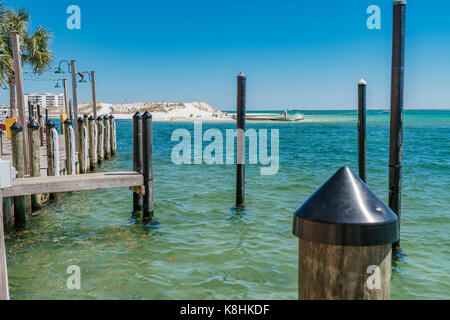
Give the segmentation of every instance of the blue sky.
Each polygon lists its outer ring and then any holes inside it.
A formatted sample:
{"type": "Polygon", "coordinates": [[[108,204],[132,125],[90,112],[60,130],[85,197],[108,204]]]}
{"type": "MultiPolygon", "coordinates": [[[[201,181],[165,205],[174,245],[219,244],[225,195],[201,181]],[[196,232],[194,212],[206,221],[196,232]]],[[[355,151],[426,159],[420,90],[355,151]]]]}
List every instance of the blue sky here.
{"type": "MultiPolygon", "coordinates": [[[[104,102],[161,101],[206,101],[219,109],[235,109],[236,75],[242,71],[247,75],[247,109],[301,108],[306,109],[355,109],[357,98],[357,81],[362,77],[368,81],[368,108],[388,108],[390,91],[391,39],[392,27],[392,0],[329,0],[315,1],[253,0],[129,1],[125,2],[73,0],[69,1],[27,0],[5,1],[8,7],[28,9],[32,16],[32,30],[42,24],[52,31],[54,37],[51,47],[55,57],[53,67],[62,59],[77,59],[77,71],[96,70],[97,99],[104,102]],[[67,6],[77,4],[81,10],[81,30],[70,30],[66,28],[67,6]],[[366,25],[368,6],[374,4],[381,8],[381,30],[369,30],[366,25]]],[[[409,0],[407,4],[405,94],[405,106],[411,108],[450,108],[450,24],[448,20],[450,0],[409,0]]],[[[56,91],[53,81],[44,81],[57,77],[51,71],[38,81],[26,80],[25,88],[26,93],[56,91]]],[[[79,101],[90,101],[90,84],[79,84],[79,101]]],[[[0,90],[0,104],[9,103],[8,91],[0,90]]]]}

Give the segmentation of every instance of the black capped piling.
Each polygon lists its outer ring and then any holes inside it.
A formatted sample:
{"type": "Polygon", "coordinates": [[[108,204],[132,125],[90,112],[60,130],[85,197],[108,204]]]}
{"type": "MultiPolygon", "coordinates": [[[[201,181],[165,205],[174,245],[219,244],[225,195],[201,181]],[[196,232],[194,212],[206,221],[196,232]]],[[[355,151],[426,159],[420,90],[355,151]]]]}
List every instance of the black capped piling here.
{"type": "MultiPolygon", "coordinates": [[[[140,173],[143,173],[143,154],[142,149],[143,145],[142,138],[142,115],[137,111],[133,116],[133,171],[140,173]]],[[[141,216],[143,211],[143,197],[140,193],[134,192],[133,195],[133,215],[137,217],[141,216]]]]}
{"type": "Polygon", "coordinates": [[[97,158],[99,165],[104,159],[104,130],[103,119],[100,115],[99,117],[98,115],[96,123],[97,125],[97,132],[98,136],[97,143],[98,150],[97,151],[97,158]]]}
{"type": "Polygon", "coordinates": [[[40,145],[42,148],[44,145],[44,122],[43,117],[38,111],[38,119],[39,127],[40,145]]]}
{"type": "Polygon", "coordinates": [[[103,136],[104,144],[104,156],[105,160],[106,160],[110,159],[111,155],[110,133],[110,130],[109,117],[106,115],[105,114],[103,118],[104,132],[104,138],[103,136]]]}
{"type": "Polygon", "coordinates": [[[97,132],[97,126],[95,120],[95,118],[91,115],[90,115],[87,122],[88,126],[89,144],[89,154],[90,170],[92,171],[96,169],[98,160],[97,157],[97,148],[98,150],[97,143],[98,139],[97,132]]]}
{"type": "MultiPolygon", "coordinates": [[[[404,79],[405,57],[405,30],[406,8],[406,1],[402,0],[396,0],[393,4],[393,27],[392,50],[391,92],[390,127],[389,167],[389,206],[397,215],[400,220],[401,214],[401,197],[402,165],[403,133],[404,79]]],[[[392,245],[396,253],[400,250],[400,240],[392,245]]]]}
{"type": "Polygon", "coordinates": [[[365,182],[367,182],[367,154],[366,131],[366,88],[367,82],[362,78],[358,83],[358,159],[359,177],[365,182]]]}
{"type": "Polygon", "coordinates": [[[72,127],[72,120],[69,118],[64,121],[65,133],[65,142],[66,164],[66,173],[69,175],[75,175],[76,173],[76,161],[75,156],[76,158],[75,143],[75,137],[74,130],[72,127]]]}
{"type": "MultiPolygon", "coordinates": [[[[47,176],[59,176],[59,141],[58,134],[55,123],[50,119],[46,124],[46,141],[47,163],[47,176]]],[[[56,198],[56,194],[50,194],[50,199],[55,200],[56,198]]]]}
{"type": "Polygon", "coordinates": [[[79,131],[77,136],[78,136],[79,141],[78,142],[79,147],[78,158],[80,173],[82,174],[87,173],[89,169],[88,146],[87,130],[85,121],[83,117],[79,117],[77,120],[78,124],[77,126],[78,130],[79,131]]]}
{"type": "Polygon", "coordinates": [[[299,299],[377,300],[390,299],[392,244],[399,238],[398,218],[368,187],[368,186],[347,167],[342,167],[300,207],[294,212],[293,232],[299,239],[299,299]]]}
{"type": "Polygon", "coordinates": [[[245,126],[246,104],[246,76],[241,72],[237,77],[237,127],[236,139],[237,143],[236,162],[236,207],[244,207],[245,191],[245,126]]]}
{"type": "Polygon", "coordinates": [[[109,116],[110,134],[110,148],[111,156],[114,156],[116,153],[116,127],[114,117],[115,116],[111,115],[109,116]]]}
{"type": "Polygon", "coordinates": [[[152,129],[152,116],[147,110],[142,116],[142,134],[143,146],[142,150],[143,154],[143,167],[144,183],[145,193],[143,196],[143,218],[144,222],[148,222],[152,221],[154,208],[153,207],[153,177],[152,158],[153,152],[152,129]]]}
{"type": "MultiPolygon", "coordinates": [[[[36,120],[32,119],[27,126],[28,128],[29,144],[30,166],[30,177],[40,177],[40,137],[39,130],[40,126],[36,120]]],[[[41,197],[39,194],[31,195],[31,208],[33,212],[42,209],[41,201],[41,197]]]]}
{"type": "MultiPolygon", "coordinates": [[[[23,140],[23,128],[17,121],[10,127],[11,133],[11,140],[12,152],[13,166],[16,170],[16,178],[23,178],[25,173],[24,163],[23,140]]],[[[14,224],[16,228],[24,228],[26,219],[26,214],[28,207],[28,202],[26,196],[15,196],[14,199],[14,224]]]]}

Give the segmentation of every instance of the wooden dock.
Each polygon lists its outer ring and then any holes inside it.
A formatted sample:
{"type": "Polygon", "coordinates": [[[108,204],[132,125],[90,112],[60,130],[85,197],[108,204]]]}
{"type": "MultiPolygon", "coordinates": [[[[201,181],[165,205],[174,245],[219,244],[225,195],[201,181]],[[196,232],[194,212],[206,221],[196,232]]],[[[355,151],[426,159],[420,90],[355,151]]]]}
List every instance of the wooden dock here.
{"type": "MultiPolygon", "coordinates": [[[[47,158],[46,145],[45,134],[44,137],[44,146],[40,146],[40,164],[41,168],[40,170],[41,176],[47,176],[47,158]]],[[[59,135],[59,159],[61,171],[65,171],[65,161],[66,157],[65,150],[65,141],[64,135],[59,135]]],[[[8,160],[12,161],[12,153],[11,144],[10,140],[9,140],[4,137],[3,142],[3,154],[0,158],[3,160],[8,160]]]]}

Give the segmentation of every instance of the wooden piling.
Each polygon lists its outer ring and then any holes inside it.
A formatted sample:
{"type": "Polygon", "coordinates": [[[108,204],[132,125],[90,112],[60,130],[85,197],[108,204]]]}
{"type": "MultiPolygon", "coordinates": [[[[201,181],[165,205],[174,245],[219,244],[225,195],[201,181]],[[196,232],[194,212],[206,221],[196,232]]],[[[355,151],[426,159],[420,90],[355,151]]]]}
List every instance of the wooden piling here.
{"type": "Polygon", "coordinates": [[[237,142],[236,155],[236,207],[244,207],[245,200],[245,126],[246,104],[246,76],[241,72],[237,77],[237,129],[236,138],[237,142]]]}
{"type": "MultiPolygon", "coordinates": [[[[400,221],[401,213],[401,193],[402,171],[403,130],[404,79],[405,57],[405,30],[406,8],[406,1],[402,0],[396,0],[393,4],[393,31],[391,85],[390,137],[389,158],[389,207],[396,213],[400,221]]],[[[393,244],[394,253],[400,251],[400,240],[393,244]]]]}
{"type": "Polygon", "coordinates": [[[144,222],[151,222],[153,218],[154,205],[153,202],[153,179],[152,158],[153,152],[152,129],[152,116],[147,110],[142,117],[142,135],[143,145],[142,149],[143,155],[143,167],[144,183],[145,193],[143,196],[143,218],[144,222]]]}
{"type": "Polygon", "coordinates": [[[116,127],[114,117],[115,116],[111,115],[109,116],[110,134],[110,142],[111,156],[114,156],[116,153],[116,127]]]}
{"type": "Polygon", "coordinates": [[[40,114],[38,114],[39,133],[40,139],[40,146],[43,147],[44,145],[44,125],[43,116],[40,114]]]}
{"type": "Polygon", "coordinates": [[[103,119],[100,115],[99,117],[98,115],[96,125],[97,123],[97,132],[98,136],[97,143],[98,148],[97,155],[98,163],[100,164],[104,159],[104,130],[103,119]]]}
{"type": "MultiPolygon", "coordinates": [[[[32,119],[28,125],[29,146],[30,164],[30,177],[40,177],[40,146],[39,125],[36,120],[32,119]]],[[[40,210],[42,207],[40,198],[42,197],[38,194],[33,194],[35,195],[31,195],[31,208],[33,212],[40,210]]]]}
{"type": "MultiPolygon", "coordinates": [[[[0,300],[9,300],[8,277],[7,271],[6,250],[4,236],[3,213],[3,209],[0,205],[0,300]]],[[[2,194],[0,189],[0,203],[3,203],[3,199],[2,194]]]]}
{"type": "Polygon", "coordinates": [[[10,197],[7,197],[3,198],[2,206],[3,210],[3,224],[4,230],[5,232],[9,232],[13,230],[13,223],[14,199],[10,197]]]}
{"type": "Polygon", "coordinates": [[[76,173],[76,163],[75,156],[76,158],[75,147],[75,137],[74,130],[72,127],[72,122],[69,118],[64,121],[65,127],[65,140],[66,162],[66,174],[71,175],[75,175],[76,173]]]}
{"type": "Polygon", "coordinates": [[[0,129],[0,156],[3,156],[3,130],[0,129]]]}
{"type": "MultiPolygon", "coordinates": [[[[46,124],[46,140],[47,162],[47,176],[60,176],[59,161],[59,139],[55,124],[52,120],[48,120],[46,124]]],[[[57,195],[53,193],[48,196],[52,200],[56,199],[57,195]]]]}
{"type": "MultiPolygon", "coordinates": [[[[143,146],[142,137],[142,117],[140,113],[136,112],[133,116],[133,171],[140,173],[143,173],[143,154],[142,150],[143,146]]],[[[139,193],[133,192],[133,215],[136,217],[141,217],[143,210],[143,196],[139,193]]]]}
{"type": "Polygon", "coordinates": [[[358,159],[359,177],[365,182],[367,182],[367,165],[366,128],[366,81],[362,78],[358,83],[358,159]]]}
{"type": "Polygon", "coordinates": [[[97,148],[98,150],[97,143],[98,139],[97,130],[97,126],[95,120],[95,119],[91,114],[88,119],[87,126],[88,124],[89,145],[89,154],[90,166],[90,170],[93,171],[96,169],[98,160],[97,157],[97,148]]]}
{"type": "Polygon", "coordinates": [[[111,155],[111,147],[110,140],[111,142],[110,134],[110,130],[109,119],[107,115],[104,115],[103,119],[104,129],[104,156],[105,160],[106,160],[110,159],[111,155]]]}
{"type": "Polygon", "coordinates": [[[79,131],[77,137],[78,135],[79,143],[79,149],[78,156],[80,171],[81,174],[87,173],[89,169],[88,165],[89,163],[88,152],[88,147],[87,130],[85,121],[82,116],[77,119],[78,123],[78,127],[77,125],[79,131]]]}
{"type": "Polygon", "coordinates": [[[298,277],[299,300],[384,300],[390,298],[392,243],[398,240],[398,217],[369,189],[367,185],[348,168],[343,166],[300,207],[294,212],[293,227],[293,233],[299,238],[298,277]]]}
{"type": "MultiPolygon", "coordinates": [[[[24,177],[25,171],[24,167],[23,138],[23,128],[17,121],[10,127],[11,133],[11,142],[12,152],[13,166],[16,170],[17,174],[16,175],[18,179],[24,177]]],[[[16,228],[22,228],[25,226],[26,218],[27,206],[28,202],[26,196],[18,196],[14,198],[14,224],[16,228]]]]}

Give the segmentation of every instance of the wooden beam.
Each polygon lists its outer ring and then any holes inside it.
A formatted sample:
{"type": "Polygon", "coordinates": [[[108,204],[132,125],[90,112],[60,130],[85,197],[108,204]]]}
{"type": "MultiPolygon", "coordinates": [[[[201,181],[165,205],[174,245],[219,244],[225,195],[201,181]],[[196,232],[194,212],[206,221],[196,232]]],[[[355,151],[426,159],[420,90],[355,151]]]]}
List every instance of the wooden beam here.
{"type": "Polygon", "coordinates": [[[2,191],[3,197],[7,197],[45,193],[51,193],[66,192],[88,190],[112,188],[125,187],[129,187],[143,185],[143,175],[136,172],[130,171],[128,172],[115,172],[93,173],[78,175],[69,175],[40,177],[18,178],[13,181],[13,187],[4,189],[2,191]]]}
{"type": "Polygon", "coordinates": [[[4,238],[3,214],[2,202],[3,197],[0,189],[0,300],[9,300],[8,281],[7,269],[6,258],[6,252],[4,238]]]}

